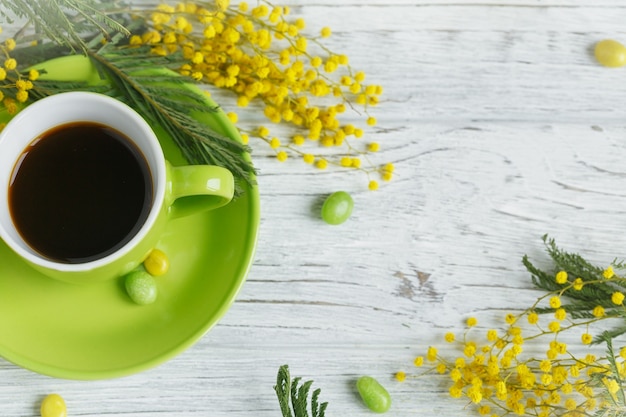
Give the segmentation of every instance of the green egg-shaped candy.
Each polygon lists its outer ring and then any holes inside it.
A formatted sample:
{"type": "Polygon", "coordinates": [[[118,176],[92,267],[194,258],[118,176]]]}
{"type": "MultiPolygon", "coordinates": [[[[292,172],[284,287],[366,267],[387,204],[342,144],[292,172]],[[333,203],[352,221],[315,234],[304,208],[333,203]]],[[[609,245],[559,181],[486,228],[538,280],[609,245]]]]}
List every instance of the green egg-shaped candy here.
{"type": "Polygon", "coordinates": [[[338,225],[346,221],[350,216],[352,212],[354,203],[350,194],[344,191],[336,191],[326,198],[321,210],[321,218],[327,223],[333,225],[338,225]]]}
{"type": "Polygon", "coordinates": [[[142,305],[152,304],[157,298],[157,287],[155,279],[148,273],[142,270],[138,270],[128,274],[125,279],[125,287],[130,298],[136,303],[142,305]]]}
{"type": "Polygon", "coordinates": [[[387,390],[375,379],[369,376],[362,376],[357,381],[357,389],[366,406],[371,410],[377,413],[384,413],[389,410],[391,403],[391,398],[387,390]]]}

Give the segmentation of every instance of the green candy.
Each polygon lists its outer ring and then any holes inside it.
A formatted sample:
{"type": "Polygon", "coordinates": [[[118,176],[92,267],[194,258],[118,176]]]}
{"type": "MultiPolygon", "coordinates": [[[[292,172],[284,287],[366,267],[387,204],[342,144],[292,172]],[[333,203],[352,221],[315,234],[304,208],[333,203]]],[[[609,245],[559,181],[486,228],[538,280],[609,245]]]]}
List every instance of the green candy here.
{"type": "Polygon", "coordinates": [[[359,393],[366,406],[371,410],[377,413],[384,413],[389,410],[391,403],[391,398],[387,390],[375,379],[369,376],[362,376],[357,381],[356,385],[359,393]]]}
{"type": "Polygon", "coordinates": [[[136,271],[127,274],[125,280],[125,287],[130,298],[136,303],[140,305],[145,305],[153,303],[157,297],[157,287],[156,282],[150,274],[142,270],[136,271]]]}
{"type": "Polygon", "coordinates": [[[350,216],[352,212],[354,203],[352,197],[346,191],[337,191],[330,195],[325,201],[321,210],[321,218],[327,223],[333,225],[338,225],[346,221],[350,216]]]}

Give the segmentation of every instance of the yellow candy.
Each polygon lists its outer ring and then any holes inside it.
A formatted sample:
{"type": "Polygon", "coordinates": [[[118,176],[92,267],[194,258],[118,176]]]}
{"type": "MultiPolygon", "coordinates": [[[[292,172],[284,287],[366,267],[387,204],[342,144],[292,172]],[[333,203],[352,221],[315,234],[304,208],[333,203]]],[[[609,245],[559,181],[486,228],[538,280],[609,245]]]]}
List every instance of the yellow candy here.
{"type": "Polygon", "coordinates": [[[66,405],[64,399],[60,395],[56,394],[48,394],[44,399],[41,404],[41,417],[67,417],[67,410],[66,405]]]}
{"type": "Polygon", "coordinates": [[[155,276],[160,276],[164,274],[168,271],[169,267],[169,260],[165,253],[158,249],[154,249],[148,256],[144,262],[144,266],[146,270],[150,275],[155,276]]]}
{"type": "Polygon", "coordinates": [[[608,39],[607,40],[603,40],[597,43],[594,50],[595,57],[600,64],[607,67],[620,67],[626,65],[626,47],[619,42],[608,39]]]}

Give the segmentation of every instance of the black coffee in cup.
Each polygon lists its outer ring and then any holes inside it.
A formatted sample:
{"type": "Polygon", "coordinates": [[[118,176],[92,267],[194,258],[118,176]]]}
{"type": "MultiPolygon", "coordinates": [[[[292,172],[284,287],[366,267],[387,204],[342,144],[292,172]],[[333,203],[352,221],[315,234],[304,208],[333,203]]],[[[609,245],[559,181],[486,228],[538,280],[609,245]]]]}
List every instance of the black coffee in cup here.
{"type": "Polygon", "coordinates": [[[13,170],[8,196],[10,213],[17,230],[27,244],[40,254],[54,261],[69,263],[82,263],[98,259],[114,252],[131,240],[147,219],[153,199],[153,188],[150,169],[144,155],[126,136],[112,128],[100,124],[88,122],[76,122],[59,126],[46,132],[34,141],[25,149],[13,170]]]}

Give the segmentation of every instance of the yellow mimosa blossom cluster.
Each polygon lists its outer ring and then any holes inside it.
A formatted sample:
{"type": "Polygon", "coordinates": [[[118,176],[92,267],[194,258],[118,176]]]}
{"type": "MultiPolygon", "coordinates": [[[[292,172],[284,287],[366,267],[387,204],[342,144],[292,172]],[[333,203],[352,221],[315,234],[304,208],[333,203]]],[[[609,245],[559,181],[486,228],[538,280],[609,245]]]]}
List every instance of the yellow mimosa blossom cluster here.
{"type": "Polygon", "coordinates": [[[624,317],[624,295],[618,290],[606,294],[601,302],[586,315],[577,310],[567,311],[563,306],[562,296],[568,291],[579,291],[609,280],[624,280],[615,275],[612,267],[607,267],[599,279],[572,278],[566,271],[558,271],[553,278],[554,290],[539,298],[533,306],[520,314],[508,314],[503,318],[507,326],[502,330],[484,328],[484,334],[476,334],[478,321],[473,316],[467,320],[467,327],[460,338],[449,332],[445,337],[445,342],[456,345],[460,353],[456,358],[445,358],[437,347],[430,347],[425,355],[417,357],[414,362],[415,366],[428,369],[421,374],[439,373],[449,381],[449,396],[463,400],[480,415],[492,416],[579,417],[596,415],[609,416],[623,415],[626,408],[624,379],[626,375],[626,347],[613,346],[612,337],[600,337],[598,341],[606,344],[606,349],[599,351],[590,346],[595,339],[590,333],[590,327],[610,317],[624,317]],[[569,347],[565,339],[571,341],[573,336],[582,343],[569,347]]]}
{"type": "MultiPolygon", "coordinates": [[[[366,83],[366,73],[352,69],[346,55],[333,53],[321,41],[331,35],[331,29],[324,26],[316,36],[305,34],[306,22],[301,18],[291,18],[289,7],[274,6],[264,0],[252,6],[243,1],[231,6],[228,0],[182,2],[174,5],[162,4],[144,14],[150,29],[131,37],[130,45],[151,45],[154,53],[164,55],[182,52],[188,63],[179,69],[183,75],[234,93],[237,107],[243,108],[257,102],[270,123],[286,123],[294,128],[291,137],[281,138],[271,133],[268,127],[260,126],[247,131],[241,130],[245,142],[252,136],[259,138],[267,143],[281,162],[293,156],[319,169],[325,169],[330,165],[364,171],[370,176],[369,189],[378,189],[378,180],[388,181],[392,179],[394,169],[393,164],[373,165],[367,155],[381,150],[378,142],[365,140],[366,131],[378,122],[368,111],[379,103],[382,86],[366,83]],[[362,119],[362,125],[340,122],[340,116],[348,110],[356,110],[362,119]],[[336,151],[322,149],[336,147],[336,151]]],[[[238,119],[237,112],[232,111],[227,114],[235,123],[238,119]]]]}
{"type": "MultiPolygon", "coordinates": [[[[22,74],[18,69],[18,63],[10,54],[16,47],[16,41],[12,38],[7,38],[0,46],[0,53],[2,57],[0,69],[0,100],[6,112],[13,116],[19,109],[19,103],[23,103],[27,101],[29,97],[29,92],[33,87],[33,82],[39,77],[39,73],[35,69],[26,74],[22,74]]],[[[0,34],[2,29],[0,27],[0,34]]]]}

